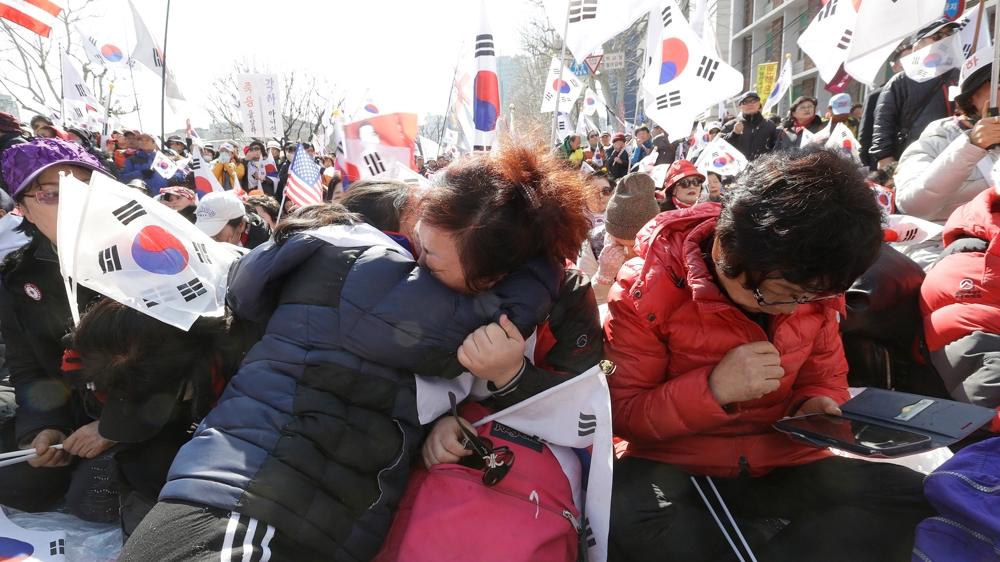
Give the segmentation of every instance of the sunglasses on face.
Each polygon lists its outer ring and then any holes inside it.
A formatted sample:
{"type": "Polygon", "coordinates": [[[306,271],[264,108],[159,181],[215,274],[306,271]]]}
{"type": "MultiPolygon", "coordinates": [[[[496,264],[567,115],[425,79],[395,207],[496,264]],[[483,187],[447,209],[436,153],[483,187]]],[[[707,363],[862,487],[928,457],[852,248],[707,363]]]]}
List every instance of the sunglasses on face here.
{"type": "Polygon", "coordinates": [[[500,482],[509,472],[514,463],[514,453],[508,446],[503,446],[494,448],[491,440],[479,436],[464,425],[460,419],[457,409],[456,397],[454,393],[449,392],[452,414],[458,423],[465,437],[463,444],[464,448],[472,450],[473,454],[460,459],[459,464],[468,468],[485,472],[482,479],[485,486],[493,486],[500,482]]]}
{"type": "Polygon", "coordinates": [[[677,182],[676,186],[683,188],[688,187],[692,187],[699,186],[703,183],[699,178],[692,177],[690,178],[685,178],[677,182]]]}
{"type": "Polygon", "coordinates": [[[843,296],[843,293],[839,293],[811,298],[805,298],[805,297],[791,301],[776,301],[772,302],[765,300],[759,289],[755,289],[751,292],[760,306],[776,306],[797,304],[804,304],[813,302],[817,302],[835,299],[843,296]]]}

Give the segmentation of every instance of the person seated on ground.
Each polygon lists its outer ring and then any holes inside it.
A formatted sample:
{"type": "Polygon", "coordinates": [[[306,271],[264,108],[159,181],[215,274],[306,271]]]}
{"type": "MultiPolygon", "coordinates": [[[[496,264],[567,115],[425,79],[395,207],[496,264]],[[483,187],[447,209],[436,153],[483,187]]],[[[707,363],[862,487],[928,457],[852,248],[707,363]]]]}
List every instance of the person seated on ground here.
{"type": "Polygon", "coordinates": [[[0,488],[0,504],[26,511],[46,511],[58,508],[64,500],[71,514],[87,521],[111,522],[118,521],[118,497],[114,479],[115,464],[108,450],[115,444],[100,437],[97,428],[101,405],[90,390],[63,372],[64,339],[73,323],[70,305],[83,310],[99,295],[84,286],[78,286],[77,302],[70,304],[62,278],[55,244],[57,227],[60,173],[70,174],[87,184],[93,174],[107,174],[98,160],[78,145],[61,139],[41,138],[9,148],[2,156],[2,171],[24,220],[18,230],[32,237],[29,244],[9,254],[0,265],[0,331],[6,344],[6,360],[17,403],[16,417],[0,427],[0,447],[5,453],[31,447],[39,457],[3,469],[4,486],[0,488]],[[62,443],[63,449],[51,448],[62,443]]]}
{"type": "Polygon", "coordinates": [[[195,225],[207,235],[218,242],[224,242],[249,249],[253,249],[268,241],[271,237],[272,232],[269,226],[256,212],[252,207],[248,210],[247,206],[234,192],[225,191],[209,193],[203,196],[197,206],[195,213],[196,218],[195,225]]]}
{"type": "Polygon", "coordinates": [[[813,134],[818,133],[825,125],[823,119],[816,113],[818,105],[816,98],[808,96],[800,96],[792,103],[787,116],[782,120],[776,147],[779,150],[787,148],[800,148],[802,144],[802,131],[805,130],[813,134]]]}
{"type": "Polygon", "coordinates": [[[170,186],[160,189],[160,199],[161,203],[176,211],[182,216],[193,224],[196,222],[196,215],[197,205],[195,192],[183,186],[170,186]]]}
{"type": "Polygon", "coordinates": [[[169,325],[108,298],[103,298],[83,315],[72,336],[72,348],[79,354],[83,368],[79,375],[81,381],[90,387],[103,405],[97,428],[101,438],[120,444],[112,450],[118,471],[117,482],[123,533],[126,539],[156,502],[171,463],[179,448],[191,438],[191,431],[210,411],[251,347],[261,336],[261,328],[227,314],[216,318],[201,317],[186,331],[169,325]]]}
{"type": "MultiPolygon", "coordinates": [[[[470,208],[453,199],[472,199],[482,205],[471,212],[477,230],[463,224],[458,232],[477,237],[463,240],[445,225],[421,227],[421,266],[404,248],[338,205],[311,205],[279,224],[273,242],[258,248],[240,260],[231,272],[227,301],[235,315],[267,324],[267,334],[250,352],[220,400],[176,458],[157,505],[127,542],[118,561],[217,561],[221,552],[257,558],[269,551],[272,560],[370,559],[377,553],[406,484],[410,462],[418,451],[422,431],[416,410],[415,373],[451,379],[466,370],[493,383],[495,401],[513,403],[567,376],[539,373],[525,365],[522,346],[515,354],[494,352],[491,345],[457,354],[464,341],[487,323],[490,334],[523,335],[544,319],[553,300],[593,294],[564,288],[564,260],[574,254],[586,233],[584,184],[549,153],[510,139],[495,151],[464,157],[445,170],[441,194],[424,199],[436,211],[423,215],[428,225],[447,224],[448,210],[456,210],[465,224],[470,208]]],[[[601,353],[598,343],[577,354],[580,337],[600,337],[593,305],[593,322],[551,328],[558,342],[545,359],[566,370],[601,353]]],[[[577,307],[568,302],[563,311],[568,323],[577,307]]]]}
{"type": "MultiPolygon", "coordinates": [[[[895,175],[895,203],[899,213],[916,217],[943,225],[955,210],[989,187],[988,175],[1000,156],[997,150],[989,148],[1000,142],[1000,117],[984,117],[984,111],[989,105],[992,58],[974,55],[963,65],[959,80],[960,93],[954,98],[960,114],[929,122],[918,140],[905,150],[899,160],[895,175]]],[[[927,241],[909,246],[902,251],[926,270],[935,263],[944,247],[942,240],[938,235],[927,241]]]]}
{"type": "Polygon", "coordinates": [[[661,212],[680,209],[685,209],[697,204],[702,191],[702,187],[706,177],[700,173],[690,161],[684,160],[679,160],[670,165],[664,184],[664,199],[659,200],[659,208],[661,212]]]}
{"type": "MultiPolygon", "coordinates": [[[[607,208],[614,190],[606,173],[599,171],[586,175],[588,183],[594,188],[588,203],[588,210],[591,217],[591,228],[587,238],[583,243],[579,254],[576,260],[576,266],[592,280],[598,269],[598,259],[605,244],[605,228],[604,224],[607,208]]],[[[598,305],[603,304],[601,296],[598,294],[598,305]]]]}
{"type": "Polygon", "coordinates": [[[710,475],[758,560],[889,561],[910,560],[915,524],[933,513],[922,494],[923,475],[902,466],[836,456],[828,449],[809,446],[773,429],[772,424],[785,416],[817,413],[840,414],[839,405],[848,400],[847,365],[837,327],[846,307],[842,294],[878,258],[882,242],[882,214],[853,159],[816,147],[764,156],[751,163],[721,204],[707,203],[684,211],[661,214],[638,234],[637,257],[623,266],[611,291],[605,329],[607,357],[618,366],[609,382],[615,434],[628,442],[622,458],[615,463],[609,539],[612,560],[654,560],[666,553],[683,560],[727,560],[729,547],[692,484],[691,475],[710,475]]]}
{"type": "Polygon", "coordinates": [[[708,189],[708,201],[713,202],[721,202],[722,198],[722,189],[723,187],[722,176],[715,172],[708,171],[710,172],[706,172],[706,182],[708,189]]]}
{"type": "Polygon", "coordinates": [[[246,172],[246,168],[244,164],[240,162],[236,155],[236,149],[234,145],[228,142],[224,142],[220,147],[216,160],[212,161],[212,172],[224,190],[231,190],[241,188],[241,184],[246,172]]]}
{"type": "Polygon", "coordinates": [[[272,197],[267,195],[255,195],[250,197],[247,201],[249,205],[253,206],[258,216],[264,220],[273,232],[277,224],[279,209],[278,201],[272,197]]]}
{"type": "MultiPolygon", "coordinates": [[[[1000,289],[997,276],[999,268],[995,258],[1000,238],[1000,196],[995,188],[985,190],[969,202],[956,209],[946,223],[942,239],[946,247],[939,262],[927,274],[920,289],[920,306],[924,321],[924,332],[932,363],[954,400],[991,408],[1000,408],[1000,289]]],[[[1000,432],[1000,423],[995,421],[991,429],[1000,432]]],[[[1000,179],[1000,174],[994,169],[993,180],[1000,179]]]]}
{"type": "Polygon", "coordinates": [[[152,135],[145,133],[140,133],[135,136],[138,150],[134,155],[127,158],[118,175],[119,181],[126,183],[134,179],[143,179],[153,196],[157,195],[162,188],[172,184],[181,184],[184,180],[184,173],[179,170],[168,179],[153,170],[153,162],[158,152],[156,142],[152,135]]]}

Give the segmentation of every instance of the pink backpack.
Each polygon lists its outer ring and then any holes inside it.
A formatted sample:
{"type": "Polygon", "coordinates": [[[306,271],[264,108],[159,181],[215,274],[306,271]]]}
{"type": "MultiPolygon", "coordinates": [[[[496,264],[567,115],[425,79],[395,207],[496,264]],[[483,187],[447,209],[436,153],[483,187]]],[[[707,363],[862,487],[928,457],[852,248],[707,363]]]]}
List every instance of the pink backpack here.
{"type": "MultiPolygon", "coordinates": [[[[409,482],[387,538],[375,561],[380,562],[431,562],[476,560],[480,562],[520,560],[535,560],[576,562],[579,551],[579,512],[574,504],[572,490],[559,462],[547,446],[535,439],[497,422],[477,427],[478,435],[489,439],[497,447],[505,445],[515,452],[515,461],[509,473],[496,485],[489,487],[483,484],[483,472],[455,464],[440,464],[426,470],[421,460],[413,466],[409,482]]],[[[461,407],[461,417],[474,423],[491,412],[484,407],[474,403],[461,407]]]]}

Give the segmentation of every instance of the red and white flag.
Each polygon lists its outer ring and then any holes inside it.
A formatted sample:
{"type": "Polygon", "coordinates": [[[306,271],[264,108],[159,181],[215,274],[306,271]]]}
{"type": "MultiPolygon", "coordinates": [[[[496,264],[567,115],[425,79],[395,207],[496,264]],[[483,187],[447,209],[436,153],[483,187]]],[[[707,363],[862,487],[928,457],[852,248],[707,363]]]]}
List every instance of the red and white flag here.
{"type": "Polygon", "coordinates": [[[44,37],[48,37],[59,15],[66,7],[66,0],[0,0],[0,18],[7,20],[24,27],[33,32],[44,37]]]}
{"type": "Polygon", "coordinates": [[[283,196],[289,199],[299,206],[322,203],[323,190],[321,182],[322,176],[320,168],[312,159],[303,147],[299,143],[293,158],[283,196]]]}
{"type": "MultiPolygon", "coordinates": [[[[192,155],[188,165],[193,172],[197,193],[199,198],[209,193],[217,191],[224,191],[224,189],[216,177],[212,172],[210,163],[205,161],[202,155],[200,143],[193,143],[191,151],[192,155]]],[[[190,128],[188,132],[194,132],[190,128]]]]}
{"type": "Polygon", "coordinates": [[[372,117],[346,125],[344,129],[345,166],[347,170],[347,179],[351,182],[381,174],[390,169],[395,162],[401,162],[412,169],[414,165],[415,143],[418,128],[416,115],[407,113],[390,113],[372,117]]]}

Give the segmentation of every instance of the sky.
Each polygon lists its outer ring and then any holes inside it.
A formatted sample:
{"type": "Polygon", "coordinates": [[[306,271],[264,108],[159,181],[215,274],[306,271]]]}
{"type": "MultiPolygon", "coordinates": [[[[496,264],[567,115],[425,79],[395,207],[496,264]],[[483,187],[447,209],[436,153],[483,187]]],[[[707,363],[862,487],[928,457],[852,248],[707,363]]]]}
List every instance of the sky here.
{"type": "MultiPolygon", "coordinates": [[[[312,0],[243,0],[234,3],[211,0],[172,0],[166,56],[187,101],[175,114],[166,108],[166,131],[182,128],[188,116],[196,127],[208,127],[210,120],[202,105],[214,77],[231,69],[233,62],[246,57],[280,72],[293,71],[323,77],[346,92],[348,115],[356,109],[367,94],[382,113],[402,111],[424,115],[444,113],[454,69],[462,48],[471,50],[478,30],[479,0],[312,0]]],[[[519,54],[519,28],[536,13],[527,0],[486,0],[498,55],[519,54]]],[[[126,0],[98,0],[89,12],[95,16],[80,23],[81,30],[95,38],[99,46],[105,41],[128,41],[128,48],[133,48],[132,19],[126,0]]],[[[143,127],[154,132],[159,132],[160,95],[158,75],[138,64],[133,71],[134,83],[126,71],[117,71],[115,96],[138,94],[143,127]]],[[[132,0],[149,29],[162,48],[167,0],[132,0]]],[[[139,118],[133,114],[122,119],[125,126],[139,128],[139,118]]]]}

